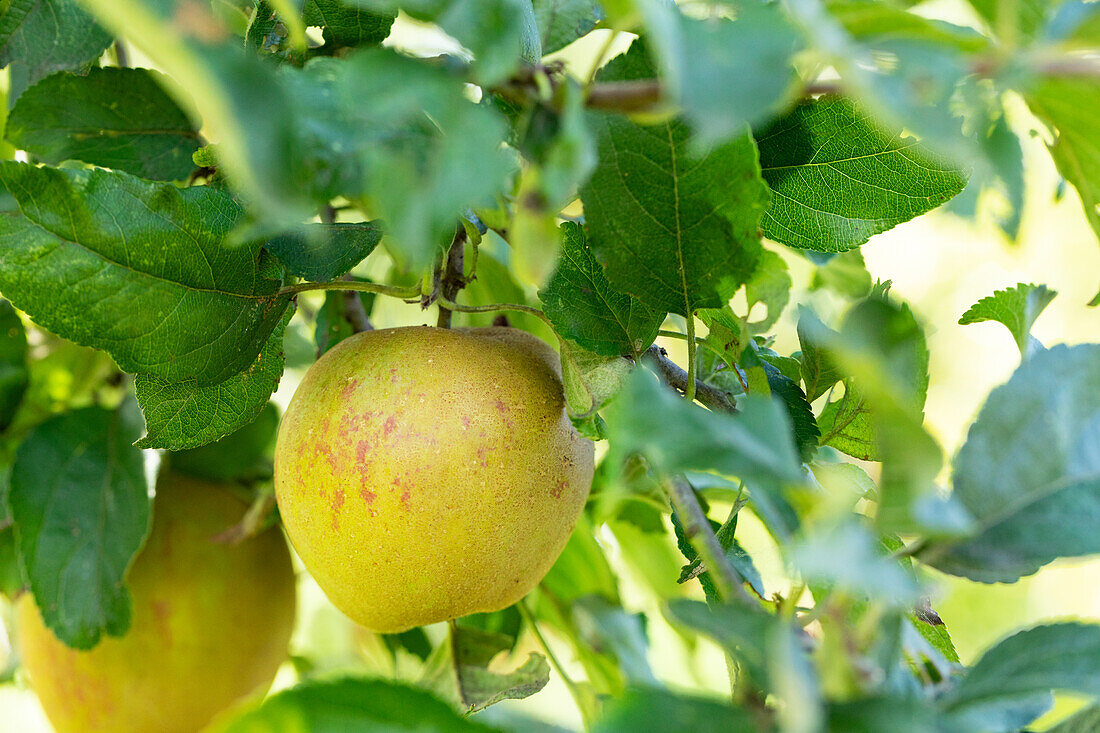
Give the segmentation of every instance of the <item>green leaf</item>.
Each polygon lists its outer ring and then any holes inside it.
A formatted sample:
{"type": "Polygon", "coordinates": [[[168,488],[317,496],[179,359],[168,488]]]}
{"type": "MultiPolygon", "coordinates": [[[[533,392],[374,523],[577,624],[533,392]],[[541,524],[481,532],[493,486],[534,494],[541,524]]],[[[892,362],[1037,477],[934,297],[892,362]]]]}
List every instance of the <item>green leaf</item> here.
{"type": "Polygon", "coordinates": [[[573,606],[573,614],[581,635],[592,647],[611,652],[630,684],[654,687],[658,684],[647,659],[648,639],[646,633],[646,617],[642,614],[631,614],[600,596],[587,596],[576,601],[573,606]]]}
{"type": "Polygon", "coordinates": [[[79,4],[76,0],[9,0],[0,11],[0,68],[11,63],[12,98],[38,80],[58,71],[69,70],[85,70],[110,44],[112,39],[79,4]]]}
{"type": "Polygon", "coordinates": [[[561,335],[573,340],[588,350],[605,356],[638,355],[652,344],[665,315],[651,310],[637,299],[616,290],[608,281],[589,246],[583,229],[579,224],[567,222],[561,225],[562,239],[561,255],[557,268],[546,287],[538,294],[544,305],[544,311],[561,335]]]}
{"type": "Polygon", "coordinates": [[[964,313],[959,320],[959,325],[965,325],[988,321],[1000,322],[1008,328],[1022,354],[1027,354],[1029,336],[1031,327],[1039,315],[1058,293],[1042,285],[1019,283],[1014,287],[996,291],[991,295],[981,299],[964,313]]]}
{"type": "Polygon", "coordinates": [[[459,215],[470,206],[479,205],[501,192],[514,165],[500,145],[504,135],[503,121],[490,108],[473,104],[466,98],[461,81],[444,70],[384,49],[366,49],[340,59],[316,58],[302,70],[286,67],[280,69],[280,81],[289,97],[298,101],[295,134],[298,138],[300,179],[284,171],[284,187],[300,186],[299,180],[314,181],[313,197],[327,200],[340,194],[350,198],[366,197],[376,207],[387,228],[387,246],[403,268],[416,271],[430,263],[445,241],[449,241],[459,215]]]}
{"type": "Polygon", "coordinates": [[[562,48],[591,31],[603,15],[598,2],[594,0],[531,0],[541,40],[542,54],[549,54],[562,48]]]}
{"type": "MultiPolygon", "coordinates": [[[[807,400],[812,403],[831,389],[843,376],[830,357],[820,341],[820,334],[826,334],[826,341],[836,337],[829,337],[827,328],[809,308],[800,307],[797,328],[797,334],[801,349],[799,356],[803,381],[807,400]]],[[[824,416],[817,421],[821,426],[824,416]]]]}
{"type": "Polygon", "coordinates": [[[548,683],[550,670],[545,658],[533,651],[521,667],[509,673],[490,672],[487,665],[501,652],[511,650],[515,639],[506,635],[457,625],[451,627],[449,641],[440,646],[427,664],[422,682],[435,693],[457,705],[466,713],[477,712],[505,699],[523,699],[540,691],[548,683]]]}
{"type": "MultiPolygon", "coordinates": [[[[357,298],[363,308],[363,313],[369,318],[374,306],[375,294],[367,292],[337,291],[326,291],[324,304],[317,314],[315,327],[314,340],[316,347],[315,356],[318,358],[340,342],[358,332],[348,316],[349,298],[357,298]]],[[[311,365],[315,359],[312,353],[305,365],[311,365]]],[[[289,361],[287,366],[293,366],[289,361]]]]}
{"type": "MultiPolygon", "coordinates": [[[[824,255],[827,261],[822,263],[815,258],[810,259],[819,265],[815,270],[810,285],[811,291],[825,288],[851,299],[862,298],[870,292],[872,285],[872,278],[866,267],[861,249],[854,249],[833,255],[824,255]]],[[[808,254],[813,250],[803,250],[808,254]]]]}
{"type": "MultiPolygon", "coordinates": [[[[761,180],[755,148],[749,135],[741,136],[699,157],[690,152],[691,134],[686,125],[676,121],[645,127],[614,115],[592,115],[593,128],[596,132],[600,161],[581,193],[592,251],[603,266],[611,283],[656,310],[688,315],[697,308],[722,306],[752,275],[760,252],[759,221],[767,202],[767,191],[761,180]]],[[[605,80],[631,79],[646,73],[645,48],[636,42],[628,53],[610,62],[599,77],[605,80]]]]}
{"type": "Polygon", "coordinates": [[[445,733],[488,733],[495,730],[473,720],[462,717],[441,700],[422,690],[387,681],[351,678],[306,681],[267,698],[258,707],[214,728],[219,733],[287,733],[291,732],[328,733],[344,733],[350,730],[373,730],[445,733]]]}
{"type": "Polygon", "coordinates": [[[969,0],[969,3],[987,23],[996,34],[1004,32],[1012,36],[1002,40],[1024,44],[1041,28],[1048,9],[1054,5],[1046,0],[1014,0],[1010,5],[996,0],[969,0]]]}
{"type": "Polygon", "coordinates": [[[885,554],[874,533],[859,521],[845,521],[829,526],[816,526],[814,531],[788,549],[792,563],[807,581],[844,589],[855,595],[881,601],[900,608],[911,607],[920,597],[921,589],[914,574],[885,554]]]}
{"type": "Polygon", "coordinates": [[[326,51],[357,47],[379,45],[389,36],[391,28],[396,18],[396,13],[373,13],[358,7],[354,7],[354,3],[343,0],[308,0],[303,9],[303,21],[308,26],[322,27],[322,33],[326,51]]]}
{"type": "MultiPolygon", "coordinates": [[[[941,701],[942,708],[955,719],[981,720],[988,710],[1049,694],[1051,690],[1073,692],[1094,697],[1100,696],[1100,626],[1071,623],[1061,623],[1034,627],[1020,632],[1002,641],[984,654],[981,658],[941,701]]],[[[1020,721],[1021,725],[1030,721],[1020,721]]]]}
{"type": "Polygon", "coordinates": [[[888,730],[892,733],[942,733],[937,724],[935,709],[922,697],[888,697],[882,696],[831,704],[828,706],[826,732],[831,733],[877,733],[888,730]]]}
{"type": "Polygon", "coordinates": [[[673,4],[655,0],[637,3],[645,19],[651,42],[662,70],[662,80],[683,110],[701,145],[706,146],[740,135],[747,124],[754,125],[770,120],[791,100],[798,80],[790,59],[801,47],[801,37],[779,5],[754,2],[739,2],[735,20],[714,13],[710,18],[700,19],[686,16],[673,4]]]}
{"type": "Polygon", "coordinates": [[[1019,367],[1008,382],[991,392],[955,461],[954,495],[975,519],[976,529],[972,537],[956,543],[933,544],[920,556],[922,560],[946,572],[984,582],[1014,582],[1056,558],[1082,556],[1100,552],[1100,534],[1096,533],[1095,518],[1100,510],[1100,345],[1091,344],[1070,347],[1060,346],[1034,354],[1019,367]]]}
{"type": "Polygon", "coordinates": [[[1025,96],[1030,107],[1037,116],[1056,131],[1057,136],[1050,150],[1059,172],[1079,193],[1089,225],[1100,237],[1100,123],[1092,112],[1100,103],[1100,84],[1093,79],[1048,77],[1031,89],[1025,96]]]}
{"type": "Polygon", "coordinates": [[[9,116],[5,134],[14,145],[54,164],[73,159],[99,166],[122,170],[147,179],[184,180],[195,168],[191,155],[200,147],[199,126],[160,87],[168,82],[160,73],[144,69],[116,68],[96,68],[81,76],[68,73],[55,74],[40,81],[21,95],[9,116]]]}
{"type": "Polygon", "coordinates": [[[381,225],[376,222],[366,222],[304,225],[300,230],[273,238],[265,246],[283,262],[291,273],[309,280],[321,282],[332,280],[346,273],[370,254],[381,240],[383,234],[381,225]]]}
{"type": "Polygon", "coordinates": [[[17,453],[11,476],[10,502],[24,572],[46,625],[67,645],[81,649],[91,648],[106,634],[119,637],[130,627],[131,611],[129,594],[123,584],[124,574],[145,540],[150,520],[149,493],[141,451],[131,445],[140,431],[140,420],[130,402],[115,412],[93,407],[59,415],[39,425],[24,440],[17,453]]]}
{"type": "Polygon", "coordinates": [[[738,476],[749,486],[758,511],[770,522],[784,528],[788,523],[774,508],[774,503],[784,485],[801,483],[800,463],[792,439],[788,420],[780,402],[751,394],[738,401],[739,414],[733,416],[712,412],[684,400],[671,390],[662,387],[652,375],[642,370],[635,370],[620,395],[605,411],[610,444],[616,455],[645,454],[655,468],[666,474],[695,470],[738,476]]]}
{"type": "Polygon", "coordinates": [[[367,0],[356,0],[360,5],[387,10],[401,10],[418,20],[435,23],[472,53],[474,57],[472,71],[479,84],[488,87],[502,81],[513,73],[522,62],[537,63],[542,55],[538,23],[530,0],[367,0]]]}
{"type": "Polygon", "coordinates": [[[695,733],[724,733],[757,730],[753,718],[745,711],[710,699],[679,696],[667,691],[646,689],[629,691],[623,696],[614,700],[594,729],[592,733],[634,733],[645,730],[676,731],[691,731],[695,733]]]}
{"type": "Polygon", "coordinates": [[[936,42],[966,52],[980,52],[989,46],[989,40],[973,29],[934,19],[930,19],[891,5],[863,0],[829,0],[827,4],[828,12],[835,17],[852,36],[858,39],[904,39],[936,42]]]}
{"type": "Polygon", "coordinates": [[[278,295],[279,282],[262,279],[258,267],[260,243],[230,247],[225,240],[241,215],[240,207],[225,194],[207,187],[181,188],[142,181],[126,174],[100,170],[62,170],[6,162],[0,163],[0,180],[18,200],[20,213],[0,214],[0,290],[40,325],[81,344],[106,350],[125,371],[149,373],[173,381],[193,379],[200,385],[217,383],[249,366],[286,309],[288,298],[278,295]]]}
{"type": "MultiPolygon", "coordinates": [[[[26,333],[21,319],[9,303],[0,299],[0,434],[4,431],[11,423],[27,388],[29,377],[27,365],[27,356],[28,350],[26,333]]],[[[4,494],[0,491],[0,507],[4,494]]]]}
{"type": "MultiPolygon", "coordinates": [[[[797,716],[817,717],[819,703],[816,678],[804,646],[799,643],[797,636],[801,631],[793,628],[784,620],[761,609],[732,604],[712,606],[696,601],[678,599],[670,602],[668,612],[674,620],[714,639],[738,662],[756,688],[781,696],[787,707],[798,708],[797,716]]],[[[786,730],[816,730],[817,725],[808,727],[794,726],[786,730]]]]}
{"type": "Polygon", "coordinates": [[[1052,728],[1048,729],[1048,733],[1093,733],[1100,728],[1100,705],[1094,705],[1085,708],[1052,728]]]}
{"type": "Polygon", "coordinates": [[[142,448],[164,448],[176,450],[195,448],[220,439],[246,426],[256,418],[279,383],[284,368],[283,335],[294,310],[288,309],[253,363],[242,372],[219,383],[204,385],[192,380],[171,382],[154,375],[139,373],[135,380],[136,397],[146,417],[146,434],[135,444],[142,448]]]}
{"type": "Polygon", "coordinates": [[[936,158],[912,138],[902,137],[897,130],[885,129],[846,98],[825,97],[803,103],[757,135],[762,175],[773,193],[772,205],[763,218],[764,235],[789,246],[825,252],[843,252],[865,243],[869,238],[945,203],[963,189],[966,180],[960,173],[936,158]]]}
{"type": "Polygon", "coordinates": [[[876,441],[871,411],[865,397],[850,382],[845,382],[845,391],[841,398],[827,404],[817,419],[820,435],[820,445],[833,447],[860,460],[875,461],[882,460],[880,451],[876,441]]]}
{"type": "Polygon", "coordinates": [[[590,416],[600,409],[616,395],[632,370],[632,365],[626,358],[601,356],[578,346],[574,343],[563,338],[560,342],[560,350],[563,382],[570,415],[578,419],[590,416]]]}
{"type": "Polygon", "coordinates": [[[173,471],[187,474],[214,481],[230,481],[254,477],[264,458],[273,446],[279,422],[279,413],[274,403],[268,402],[261,409],[259,415],[245,426],[219,440],[195,449],[180,451],[171,455],[171,467],[173,471]]]}
{"type": "Polygon", "coordinates": [[[791,423],[796,444],[802,461],[807,462],[811,459],[819,444],[820,432],[811,407],[803,391],[794,380],[781,373],[779,369],[761,358],[761,364],[766,376],[771,394],[781,400],[786,410],[791,423]]]}
{"type": "Polygon", "coordinates": [[[755,271],[746,284],[746,297],[748,309],[746,319],[752,314],[755,305],[760,304],[765,306],[767,315],[760,320],[747,322],[750,332],[756,334],[766,333],[774,327],[790,299],[791,279],[786,262],[781,256],[770,250],[764,248],[761,252],[755,271]]]}

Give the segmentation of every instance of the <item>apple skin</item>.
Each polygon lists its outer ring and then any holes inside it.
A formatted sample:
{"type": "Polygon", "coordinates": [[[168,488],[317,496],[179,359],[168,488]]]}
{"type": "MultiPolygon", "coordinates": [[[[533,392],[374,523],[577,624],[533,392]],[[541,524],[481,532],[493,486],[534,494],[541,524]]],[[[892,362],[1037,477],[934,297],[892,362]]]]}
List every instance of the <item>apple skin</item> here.
{"type": "Polygon", "coordinates": [[[286,531],[305,566],[335,605],[357,623],[377,632],[392,633],[477,612],[495,611],[513,604],[535,587],[562,551],[588,496],[594,468],[594,445],[575,430],[566,413],[557,355],[544,341],[512,328],[455,329],[410,327],[364,332],[342,341],[313,365],[298,388],[283,419],[275,451],[275,492],[286,531]]]}
{"type": "Polygon", "coordinates": [[[158,482],[152,532],[126,576],[132,599],[132,626],[123,637],[106,637],[88,652],[68,648],[44,624],[32,596],[25,592],[17,604],[18,640],[23,663],[48,719],[59,733],[196,733],[220,712],[250,694],[266,692],[285,657],[295,615],[295,580],[286,541],[275,528],[231,546],[212,539],[240,520],[248,507],[223,486],[163,472],[158,482]]]}

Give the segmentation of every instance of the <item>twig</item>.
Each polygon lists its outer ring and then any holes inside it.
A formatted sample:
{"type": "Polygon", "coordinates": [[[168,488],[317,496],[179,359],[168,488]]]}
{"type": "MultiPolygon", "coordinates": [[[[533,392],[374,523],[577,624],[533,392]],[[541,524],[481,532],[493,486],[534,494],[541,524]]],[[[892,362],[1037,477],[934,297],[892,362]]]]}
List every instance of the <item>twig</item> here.
{"type": "Polygon", "coordinates": [[[737,600],[752,605],[756,604],[745,589],[743,579],[727,560],[725,552],[704,513],[693,488],[683,476],[676,476],[666,482],[671,501],[681,520],[685,537],[695,549],[702,561],[702,565],[714,582],[719,595],[726,601],[737,600]]]}
{"type": "MultiPolygon", "coordinates": [[[[659,346],[653,344],[644,354],[656,368],[659,375],[666,383],[685,394],[688,387],[689,377],[688,373],[669,359],[665,350],[659,346]]],[[[697,381],[695,398],[704,405],[713,410],[724,412],[737,412],[736,405],[728,393],[703,381],[697,381]]]]}
{"type": "Polygon", "coordinates": [[[420,285],[408,287],[393,286],[368,282],[338,280],[329,282],[303,282],[283,287],[277,295],[286,296],[314,290],[343,290],[369,292],[405,299],[416,298],[420,295],[420,285]]]}
{"type": "MultiPolygon", "coordinates": [[[[374,330],[361,298],[357,292],[352,291],[343,292],[344,306],[344,317],[352,327],[354,333],[359,333],[374,330]]],[[[352,283],[352,275],[345,275],[341,279],[352,283]]]]}
{"type": "MultiPolygon", "coordinates": [[[[443,300],[454,301],[460,291],[466,284],[464,273],[464,252],[467,235],[465,227],[460,224],[457,228],[443,265],[441,274],[440,291],[443,300]]],[[[453,311],[445,306],[441,300],[436,326],[450,329],[453,311]]]]}

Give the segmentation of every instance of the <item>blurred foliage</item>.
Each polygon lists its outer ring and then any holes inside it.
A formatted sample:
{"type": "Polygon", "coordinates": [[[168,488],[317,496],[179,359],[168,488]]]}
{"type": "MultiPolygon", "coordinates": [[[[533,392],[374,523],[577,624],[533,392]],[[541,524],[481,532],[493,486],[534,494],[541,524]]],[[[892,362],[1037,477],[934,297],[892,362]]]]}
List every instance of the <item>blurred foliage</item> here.
{"type": "Polygon", "coordinates": [[[926,421],[936,360],[968,357],[934,350],[936,323],[871,273],[868,240],[946,204],[955,215],[992,222],[1010,243],[1021,239],[1033,190],[1024,183],[1034,136],[1050,153],[1044,164],[1079,195],[1086,224],[1100,236],[1100,3],[974,0],[950,16],[909,0],[604,0],[13,0],[0,6],[0,64],[6,67],[8,112],[0,164],[0,415],[0,594],[32,593],[49,628],[75,649],[126,633],[131,619],[125,572],[146,538],[156,464],[233,487],[250,505],[220,539],[231,542],[279,521],[271,484],[279,408],[313,360],[366,328],[411,324],[437,308],[439,326],[514,325],[558,349],[568,418],[600,447],[592,496],[567,545],[538,588],[515,607],[385,636],[337,622],[333,608],[307,595],[296,654],[278,693],[219,718],[214,730],[558,730],[540,718],[577,721],[587,730],[1004,731],[1031,729],[1059,692],[1085,697],[1090,704],[1054,730],[1095,729],[1100,661],[1098,626],[1067,621],[1029,627],[975,654],[956,640],[936,609],[934,581],[945,573],[986,583],[1016,583],[1058,559],[1100,555],[1100,352],[1096,344],[1045,345],[1033,332],[1056,290],[1008,278],[953,313],[960,325],[1001,322],[1019,349],[951,460],[940,430],[926,421]]]}

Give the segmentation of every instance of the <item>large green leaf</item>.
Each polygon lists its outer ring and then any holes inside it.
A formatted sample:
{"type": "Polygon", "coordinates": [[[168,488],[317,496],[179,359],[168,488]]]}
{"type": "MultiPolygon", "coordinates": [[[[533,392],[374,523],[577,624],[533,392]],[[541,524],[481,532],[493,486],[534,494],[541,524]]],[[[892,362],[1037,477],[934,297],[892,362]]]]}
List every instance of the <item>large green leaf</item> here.
{"type": "Polygon", "coordinates": [[[715,13],[709,19],[689,17],[679,11],[675,4],[656,0],[638,2],[645,18],[649,38],[662,68],[662,80],[681,107],[700,143],[708,145],[742,133],[746,124],[754,125],[770,121],[791,99],[799,82],[791,62],[800,45],[800,36],[779,5],[754,2],[739,3],[735,20],[715,13]]]}
{"type": "Polygon", "coordinates": [[[135,380],[136,397],[146,417],[146,434],[136,444],[143,448],[166,448],[172,450],[195,448],[220,439],[240,429],[254,420],[278,385],[284,369],[283,335],[294,310],[288,310],[274,330],[253,363],[241,373],[215,384],[200,385],[194,379],[172,382],[151,374],[138,374],[135,380]]]}
{"type": "Polygon", "coordinates": [[[1071,623],[1061,623],[1034,627],[1007,638],[985,653],[982,657],[941,701],[942,708],[951,716],[962,721],[979,721],[991,711],[1048,695],[1052,690],[1072,692],[1093,697],[1100,697],[1100,626],[1071,623]]]}
{"type": "Polygon", "coordinates": [[[355,222],[353,223],[317,224],[307,225],[298,231],[273,238],[267,242],[266,248],[278,257],[292,274],[314,281],[327,281],[343,275],[364,259],[382,239],[382,228],[379,222],[355,222]]]}
{"type": "Polygon", "coordinates": [[[1026,354],[1028,350],[1028,341],[1031,327],[1036,319],[1057,294],[1044,285],[1019,283],[1014,287],[996,291],[991,295],[981,299],[960,317],[959,324],[964,325],[988,321],[995,321],[1001,323],[1009,330],[1022,354],[1026,354]]]}
{"type": "Polygon", "coordinates": [[[31,152],[46,162],[55,164],[74,159],[100,166],[122,170],[147,179],[182,180],[195,168],[191,155],[200,145],[198,126],[160,87],[165,82],[159,73],[145,69],[97,68],[84,75],[59,73],[42,80],[21,95],[9,116],[5,131],[7,138],[17,147],[31,152]]]}
{"type": "MultiPolygon", "coordinates": [[[[7,428],[11,422],[26,390],[29,377],[27,365],[27,339],[23,323],[8,301],[0,300],[0,432],[7,428]]],[[[0,517],[2,517],[2,500],[3,496],[0,492],[0,517]]]]}
{"type": "Polygon", "coordinates": [[[1080,711],[1052,728],[1048,729],[1048,733],[1093,733],[1100,728],[1100,705],[1094,704],[1080,711]]]}
{"type": "Polygon", "coordinates": [[[85,69],[108,47],[112,39],[81,6],[77,0],[8,0],[0,10],[0,67],[10,64],[13,97],[38,80],[56,71],[85,69]]]}
{"type": "MultiPolygon", "coordinates": [[[[767,191],[761,180],[755,148],[749,135],[741,136],[700,156],[691,151],[692,136],[687,125],[674,121],[644,127],[617,115],[599,115],[592,118],[598,141],[599,163],[581,194],[592,249],[612,284],[654,309],[686,315],[701,307],[721,307],[753,273],[760,251],[759,222],[767,203],[767,191]]],[[[612,61],[599,78],[622,81],[650,75],[645,47],[636,42],[628,53],[612,61]]]]}
{"type": "Polygon", "coordinates": [[[608,282],[603,270],[592,253],[583,229],[579,224],[568,222],[561,226],[562,240],[561,256],[557,268],[546,287],[538,294],[544,304],[544,310],[560,334],[601,355],[612,356],[641,353],[653,342],[665,315],[652,310],[635,298],[618,291],[608,282]]]}
{"type": "Polygon", "coordinates": [[[195,449],[183,450],[170,455],[171,471],[187,474],[214,481],[248,480],[256,477],[261,469],[266,468],[265,474],[270,475],[270,463],[264,468],[263,461],[273,447],[279,423],[279,411],[273,402],[269,402],[260,409],[259,415],[245,426],[219,440],[195,449]]]}
{"type": "Polygon", "coordinates": [[[225,241],[242,214],[240,207],[224,193],[205,187],[177,188],[103,170],[63,170],[0,162],[0,179],[16,199],[21,210],[0,215],[0,290],[40,325],[78,343],[108,351],[124,370],[149,373],[174,381],[193,379],[200,384],[213,384],[241,371],[253,361],[287,306],[287,298],[278,295],[279,282],[262,278],[258,267],[260,243],[230,247],[225,241]]]}
{"type": "Polygon", "coordinates": [[[382,43],[390,33],[391,27],[396,17],[396,13],[372,13],[343,0],[308,0],[303,9],[303,21],[308,26],[321,26],[326,50],[377,45],[382,43]]]}
{"type": "Polygon", "coordinates": [[[129,402],[115,412],[93,407],[59,415],[37,426],[20,445],[12,471],[9,498],[24,572],[46,625],[67,645],[84,649],[94,646],[104,633],[119,637],[129,628],[131,613],[129,593],[123,584],[124,574],[144,541],[150,521],[149,495],[141,451],[131,445],[140,431],[140,418],[129,402]]]}
{"type": "Polygon", "coordinates": [[[1057,347],[1031,355],[1006,384],[992,391],[955,460],[954,495],[976,520],[975,535],[955,544],[932,544],[920,558],[944,571],[984,582],[1012,582],[1058,557],[1081,556],[1100,552],[1100,534],[1095,530],[1100,511],[1100,344],[1057,347]]]}
{"type": "Polygon", "coordinates": [[[789,246],[827,252],[841,252],[864,244],[871,237],[943,204],[961,191],[967,181],[958,171],[934,157],[915,140],[885,128],[845,98],[825,97],[805,102],[757,134],[762,174],[773,193],[772,204],[763,221],[764,235],[789,246]]]}
{"type": "Polygon", "coordinates": [[[213,730],[222,733],[345,733],[352,730],[421,733],[489,733],[495,729],[460,716],[444,702],[422,690],[386,681],[350,678],[338,678],[305,682],[268,698],[258,707],[232,720],[214,726],[213,730]]]}

